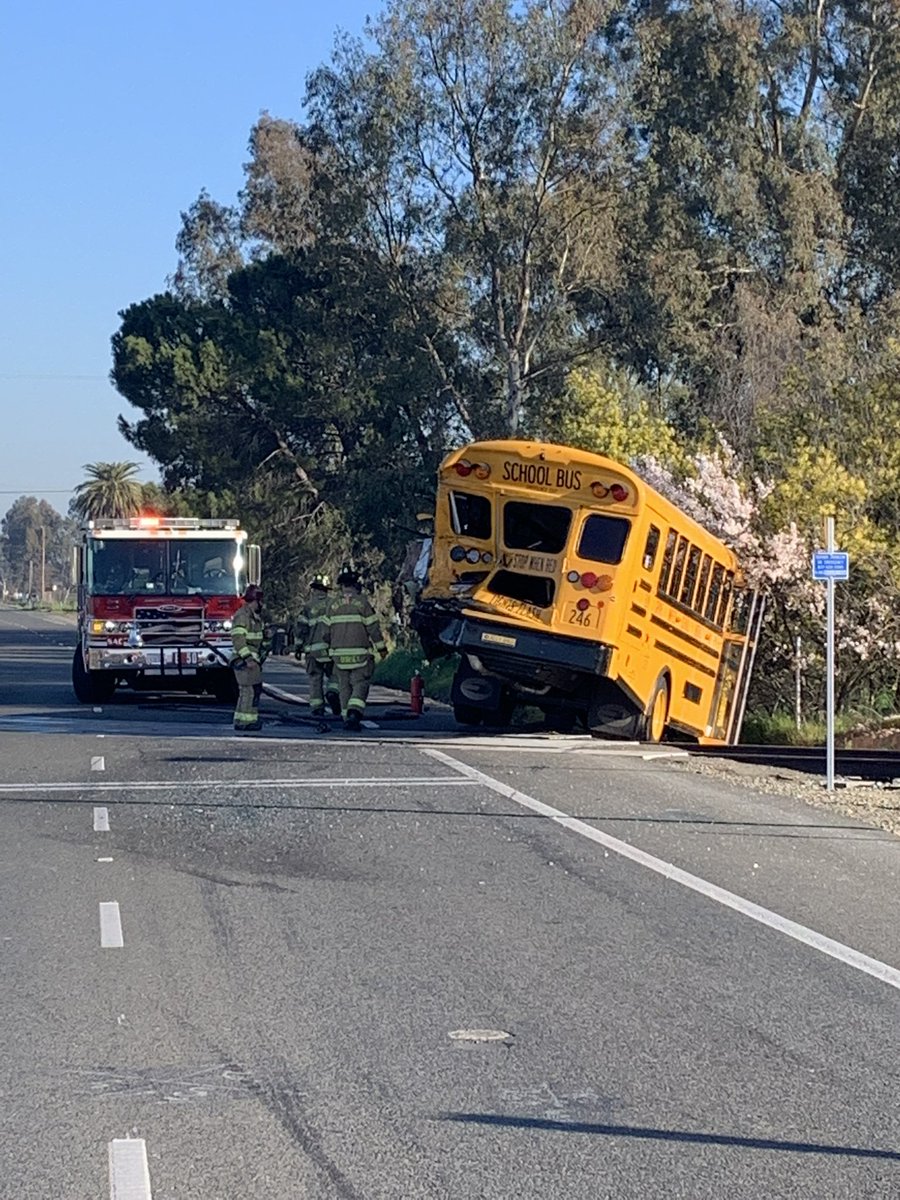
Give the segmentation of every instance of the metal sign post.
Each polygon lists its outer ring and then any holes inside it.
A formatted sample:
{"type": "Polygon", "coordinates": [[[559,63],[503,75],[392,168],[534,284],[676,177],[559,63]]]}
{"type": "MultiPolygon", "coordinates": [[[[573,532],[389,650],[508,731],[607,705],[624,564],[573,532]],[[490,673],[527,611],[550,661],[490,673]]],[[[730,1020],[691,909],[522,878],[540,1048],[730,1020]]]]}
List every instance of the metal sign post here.
{"type": "Polygon", "coordinates": [[[825,581],[827,585],[826,609],[826,785],[829,792],[834,792],[835,770],[835,728],[835,685],[835,628],[834,609],[835,583],[837,579],[845,580],[849,579],[849,555],[835,550],[834,518],[830,515],[826,520],[826,551],[815,551],[813,557],[813,579],[825,581]]]}
{"type": "MultiPolygon", "coordinates": [[[[829,793],[834,791],[835,774],[834,717],[835,695],[835,666],[834,662],[835,640],[835,623],[834,612],[835,582],[834,577],[830,575],[827,581],[826,625],[827,629],[826,642],[826,667],[827,677],[826,700],[826,786],[829,793]]],[[[826,523],[826,547],[829,553],[833,553],[835,548],[834,517],[828,516],[826,523]]]]}

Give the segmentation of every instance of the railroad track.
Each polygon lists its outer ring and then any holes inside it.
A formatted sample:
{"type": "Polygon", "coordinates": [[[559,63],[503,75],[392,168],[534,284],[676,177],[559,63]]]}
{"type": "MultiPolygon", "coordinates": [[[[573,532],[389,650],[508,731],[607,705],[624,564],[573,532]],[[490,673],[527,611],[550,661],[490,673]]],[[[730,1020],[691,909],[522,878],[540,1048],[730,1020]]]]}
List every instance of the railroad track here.
{"type": "MultiPolygon", "coordinates": [[[[826,772],[826,755],[824,747],[764,746],[740,745],[731,747],[693,746],[688,748],[690,754],[708,757],[714,757],[771,767],[780,767],[824,776],[826,772]]],[[[884,782],[900,781],[900,751],[886,750],[835,750],[835,774],[837,778],[884,782]]]]}

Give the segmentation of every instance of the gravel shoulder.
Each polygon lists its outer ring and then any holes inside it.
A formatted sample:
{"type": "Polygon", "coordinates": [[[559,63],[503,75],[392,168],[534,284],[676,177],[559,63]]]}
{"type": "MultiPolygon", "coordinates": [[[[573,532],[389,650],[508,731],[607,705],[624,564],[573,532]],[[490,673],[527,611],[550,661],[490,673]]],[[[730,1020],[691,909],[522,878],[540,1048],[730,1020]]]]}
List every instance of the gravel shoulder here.
{"type": "Polygon", "coordinates": [[[705,757],[673,762],[673,770],[697,774],[743,786],[754,792],[797,799],[811,806],[853,818],[866,825],[900,836],[900,788],[890,785],[854,780],[837,779],[835,792],[829,794],[826,789],[824,777],[778,767],[765,768],[758,765],[705,757]]]}

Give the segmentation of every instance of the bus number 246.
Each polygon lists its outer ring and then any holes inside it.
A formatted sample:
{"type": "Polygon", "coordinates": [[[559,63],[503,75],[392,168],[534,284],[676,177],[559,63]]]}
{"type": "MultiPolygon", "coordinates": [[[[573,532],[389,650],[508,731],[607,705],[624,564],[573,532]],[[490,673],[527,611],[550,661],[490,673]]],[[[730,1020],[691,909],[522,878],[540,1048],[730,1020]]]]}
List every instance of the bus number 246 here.
{"type": "Polygon", "coordinates": [[[593,623],[594,614],[589,608],[582,611],[573,607],[570,611],[568,619],[568,623],[578,625],[584,627],[590,627],[593,623]]]}

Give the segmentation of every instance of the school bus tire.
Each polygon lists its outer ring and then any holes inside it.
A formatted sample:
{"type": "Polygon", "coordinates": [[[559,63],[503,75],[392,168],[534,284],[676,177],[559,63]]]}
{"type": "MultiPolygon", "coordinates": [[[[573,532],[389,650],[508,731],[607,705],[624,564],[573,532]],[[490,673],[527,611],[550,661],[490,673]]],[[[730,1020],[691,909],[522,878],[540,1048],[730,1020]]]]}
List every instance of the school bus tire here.
{"type": "Polygon", "coordinates": [[[642,718],[639,740],[650,743],[658,743],[663,740],[669,709],[669,681],[667,676],[663,674],[657,682],[653,693],[642,718]]]}
{"type": "Polygon", "coordinates": [[[512,717],[512,707],[508,705],[504,705],[500,708],[486,711],[483,716],[483,723],[486,727],[496,729],[503,729],[509,727],[512,717]]]}
{"type": "Polygon", "coordinates": [[[455,704],[453,707],[454,718],[458,724],[466,726],[476,726],[481,724],[486,711],[473,705],[455,704]]]}

